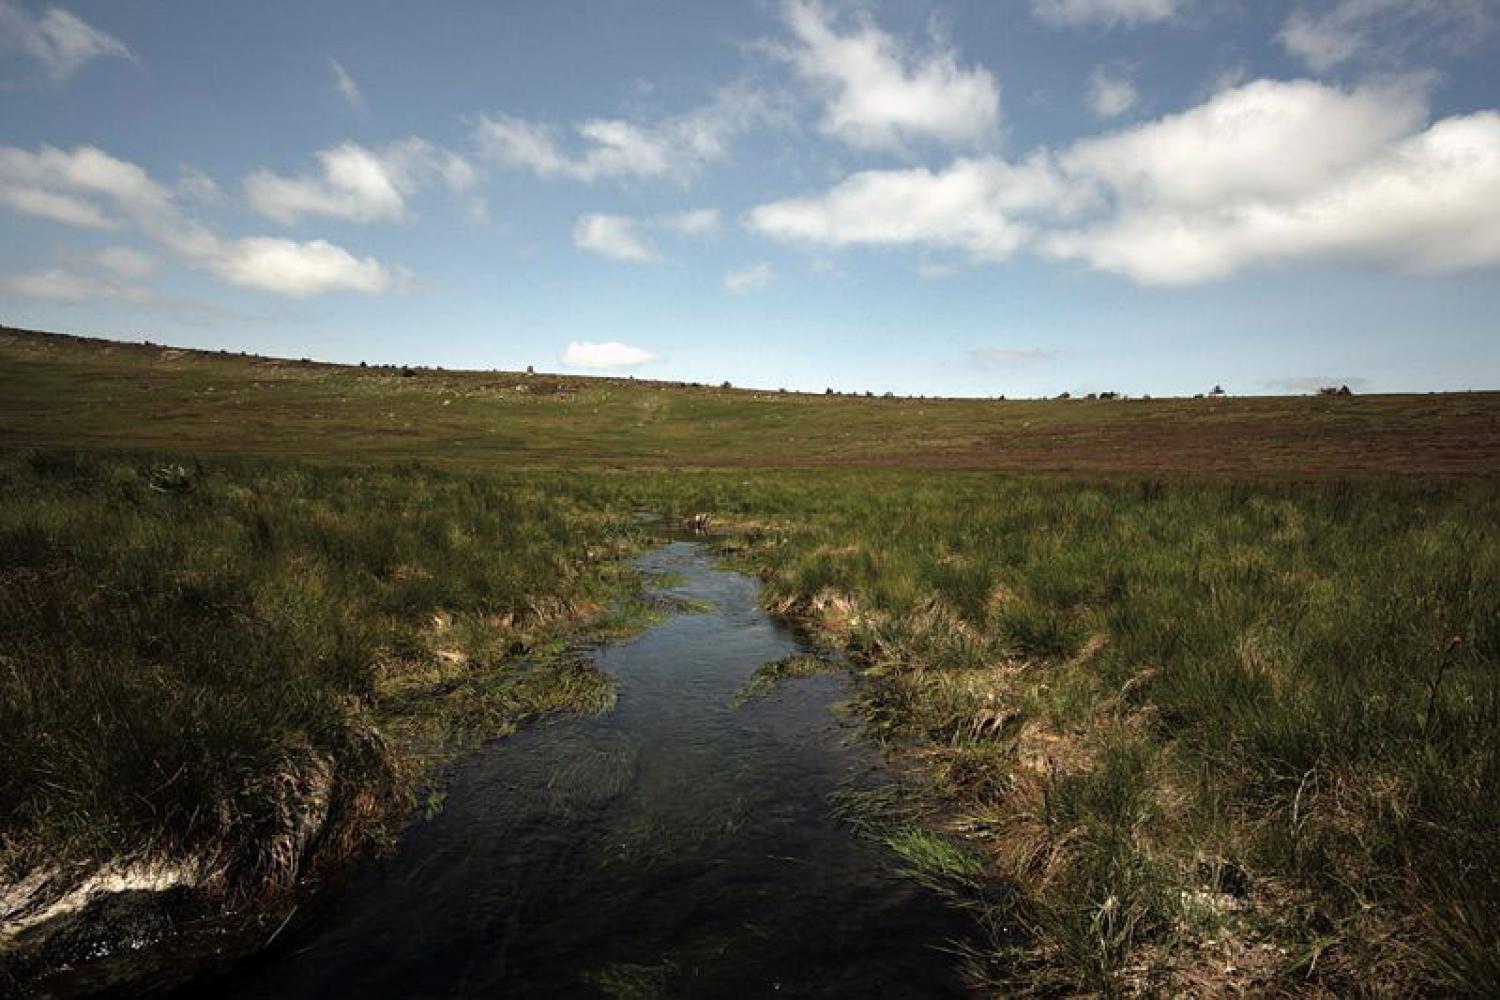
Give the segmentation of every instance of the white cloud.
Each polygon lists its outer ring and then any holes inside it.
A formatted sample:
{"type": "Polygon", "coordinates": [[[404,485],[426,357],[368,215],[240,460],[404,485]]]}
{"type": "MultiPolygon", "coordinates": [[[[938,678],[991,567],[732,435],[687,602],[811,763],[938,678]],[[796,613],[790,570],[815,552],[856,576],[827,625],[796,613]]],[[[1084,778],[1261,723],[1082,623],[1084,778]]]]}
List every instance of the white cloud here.
{"type": "Polygon", "coordinates": [[[1124,114],[1138,103],[1139,93],[1132,81],[1118,70],[1099,67],[1091,73],[1088,100],[1089,107],[1100,117],[1111,118],[1124,114]]]}
{"type": "Polygon", "coordinates": [[[662,232],[684,239],[702,239],[717,235],[722,225],[719,211],[715,208],[704,208],[642,219],[620,214],[586,214],[577,219],[571,236],[576,247],[616,259],[641,262],[658,261],[661,257],[649,234],[662,232]]]}
{"type": "Polygon", "coordinates": [[[685,237],[702,237],[714,235],[721,229],[721,218],[719,210],[714,207],[697,210],[691,210],[661,218],[658,223],[660,227],[685,237]]]}
{"type": "Polygon", "coordinates": [[[170,211],[171,193],[153,180],[138,166],[113,157],[93,147],[81,146],[70,153],[45,145],[35,153],[15,147],[0,147],[0,203],[21,212],[84,228],[119,228],[120,222],[93,199],[105,198],[117,211],[134,221],[158,217],[170,211]]]}
{"type": "Polygon", "coordinates": [[[1181,285],[1213,280],[1255,264],[1297,260],[1345,260],[1407,272],[1432,272],[1500,263],[1500,116],[1489,112],[1446,119],[1426,128],[1426,98],[1420,86],[1378,85],[1347,91],[1307,81],[1285,83],[1261,80],[1218,94],[1197,108],[1106,137],[1080,142],[1059,157],[1063,168],[1075,183],[1094,183],[1106,191],[1111,212],[1089,226],[1049,233],[1040,243],[1046,254],[1127,275],[1145,284],[1181,285]]]}
{"type": "Polygon", "coordinates": [[[126,281],[97,275],[81,274],[60,268],[52,268],[0,278],[0,294],[12,297],[72,304],[101,301],[113,301],[137,304],[153,300],[154,294],[149,288],[126,281]]]}
{"type": "Polygon", "coordinates": [[[774,280],[774,271],[771,265],[764,261],[740,268],[731,270],[725,276],[724,283],[726,290],[737,295],[742,295],[765,288],[774,280]]]}
{"type": "Polygon", "coordinates": [[[1007,369],[1040,363],[1058,358],[1062,353],[1054,350],[1006,347],[987,347],[969,350],[966,355],[968,361],[976,367],[983,369],[1007,369]]]}
{"type": "Polygon", "coordinates": [[[578,367],[612,369],[636,367],[657,360],[656,355],[644,349],[618,342],[601,342],[571,341],[561,356],[561,361],[566,365],[578,367]]]}
{"type": "Polygon", "coordinates": [[[77,197],[37,187],[16,184],[5,186],[0,192],[0,202],[17,212],[82,228],[103,229],[118,228],[118,223],[104,214],[97,205],[77,197]]]}
{"type": "Polygon", "coordinates": [[[952,48],[936,44],[932,52],[918,53],[898,42],[867,17],[857,17],[846,33],[840,33],[831,10],[816,0],[789,0],[784,9],[786,22],[798,44],[774,50],[791,62],[801,76],[820,91],[826,100],[821,127],[826,134],[861,150],[903,151],[913,140],[933,140],[955,146],[977,146],[993,139],[999,122],[1000,88],[993,76],[982,67],[963,68],[952,48]]]}
{"type": "Polygon", "coordinates": [[[658,260],[658,253],[642,232],[642,225],[630,216],[602,214],[589,214],[578,218],[572,236],[575,247],[617,259],[641,262],[658,260]]]}
{"type": "Polygon", "coordinates": [[[454,192],[467,192],[476,182],[477,174],[466,159],[423,139],[414,136],[375,152],[350,141],[317,154],[321,169],[318,176],[285,177],[266,170],[255,171],[245,179],[246,198],[257,212],[284,224],[293,224],[305,216],[319,215],[360,222],[403,219],[407,212],[407,199],[429,184],[441,182],[454,192]]]}
{"type": "Polygon", "coordinates": [[[1135,25],[1166,21],[1185,9],[1192,0],[1032,0],[1032,10],[1037,17],[1049,23],[1060,26],[1075,26],[1096,25],[1100,26],[1135,25]]]}
{"type": "Polygon", "coordinates": [[[580,142],[568,143],[558,128],[505,114],[481,115],[475,129],[475,140],[484,158],[503,167],[528,170],[544,178],[568,178],[587,182],[613,178],[685,180],[709,163],[724,159],[733,141],[750,127],[774,116],[763,97],[745,88],[731,87],[720,90],[710,103],[691,112],[647,123],[616,119],[590,119],[572,127],[580,142]]]}
{"type": "Polygon", "coordinates": [[[834,246],[866,245],[889,246],[916,245],[965,251],[976,259],[1005,260],[1029,238],[1033,227],[1019,218],[1020,214],[1048,209],[1064,211],[1074,207],[1075,192],[1067,188],[1045,155],[1039,154],[1016,166],[996,158],[960,159],[938,173],[924,168],[867,171],[849,176],[824,194],[766,204],[751,210],[746,223],[753,230],[781,241],[834,246]]]}
{"type": "Polygon", "coordinates": [[[1341,22],[1332,15],[1320,17],[1298,10],[1289,16],[1277,37],[1287,52],[1297,57],[1315,71],[1324,72],[1354,56],[1366,42],[1361,31],[1341,22]]]}
{"type": "Polygon", "coordinates": [[[86,64],[96,58],[111,57],[133,60],[133,55],[123,42],[93,27],[74,15],[58,7],[50,7],[39,19],[13,0],[0,0],[0,46],[20,50],[39,63],[55,82],[65,81],[86,64]]]}
{"type": "Polygon", "coordinates": [[[1429,123],[1424,82],[1410,79],[1345,90],[1309,81],[1254,81],[1218,94],[1186,111],[1077,143],[1055,154],[1042,149],[1017,165],[993,157],[957,160],[945,170],[869,171],[852,175],[822,194],[761,205],[747,216],[748,228],[773,238],[815,246],[884,245],[963,251],[976,260],[1000,261],[1025,245],[1053,259],[1074,260],[1151,285],[1184,285],[1219,279],[1248,267],[1291,261],[1342,261],[1414,274],[1500,265],[1500,112],[1485,111],[1429,123]]]}
{"type": "Polygon", "coordinates": [[[1259,80],[1219,93],[1193,109],[1102,137],[1080,141],[1060,157],[1072,176],[1101,181],[1128,201],[1166,207],[1216,208],[1239,199],[1276,198],[1301,193],[1332,181],[1420,125],[1426,114],[1425,95],[1416,87],[1376,86],[1348,92],[1309,81],[1286,82],[1259,80]]]}
{"type": "Polygon", "coordinates": [[[1293,11],[1284,22],[1278,38],[1285,50],[1315,71],[1324,72],[1358,57],[1375,56],[1392,59],[1414,45],[1435,44],[1445,48],[1465,48],[1494,31],[1497,7],[1492,0],[1337,0],[1316,12],[1305,7],[1293,11]]]}
{"type": "MultiPolygon", "coordinates": [[[[45,146],[34,152],[14,147],[0,147],[0,204],[80,227],[119,226],[123,219],[191,266],[212,272],[232,284],[294,297],[304,297],[328,291],[349,290],[375,294],[398,287],[404,273],[369,257],[360,258],[324,240],[301,242],[264,237],[227,239],[184,214],[172,190],[151,179],[142,168],[92,147],[80,146],[69,152],[45,146]],[[36,191],[53,198],[51,202],[36,200],[36,191]]],[[[125,259],[115,254],[116,266],[125,259]]]]}
{"type": "Polygon", "coordinates": [[[1126,201],[1114,217],[1092,228],[1050,236],[1045,249],[1055,257],[1080,259],[1099,269],[1125,274],[1144,284],[1181,285],[1221,278],[1252,264],[1314,259],[1345,260],[1413,273],[1429,273],[1500,264],[1500,114],[1489,111],[1446,119],[1388,146],[1339,176],[1273,197],[1237,197],[1207,208],[1126,201]]]}
{"type": "Polygon", "coordinates": [[[361,111],[365,109],[365,104],[362,92],[358,84],[337,59],[330,57],[329,62],[333,76],[335,89],[346,103],[353,109],[361,111]]]}
{"type": "Polygon", "coordinates": [[[345,290],[373,294],[385,293],[395,285],[398,276],[373,257],[358,258],[342,248],[323,240],[303,242],[267,237],[254,237],[223,242],[208,262],[210,268],[230,284],[296,298],[304,298],[328,292],[345,290]]]}

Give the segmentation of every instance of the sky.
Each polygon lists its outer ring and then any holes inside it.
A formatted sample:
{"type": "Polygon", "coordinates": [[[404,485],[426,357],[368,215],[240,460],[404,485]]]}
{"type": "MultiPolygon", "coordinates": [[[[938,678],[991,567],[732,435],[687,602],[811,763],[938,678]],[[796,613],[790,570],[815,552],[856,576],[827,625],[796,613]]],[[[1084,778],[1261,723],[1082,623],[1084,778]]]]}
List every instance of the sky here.
{"type": "Polygon", "coordinates": [[[1234,394],[1300,393],[1333,383],[1375,393],[1500,387],[1500,0],[797,0],[487,3],[340,0],[201,3],[182,0],[0,1],[0,322],[27,328],[332,361],[567,371],[795,389],[938,395],[1191,394],[1220,384],[1234,394]]]}

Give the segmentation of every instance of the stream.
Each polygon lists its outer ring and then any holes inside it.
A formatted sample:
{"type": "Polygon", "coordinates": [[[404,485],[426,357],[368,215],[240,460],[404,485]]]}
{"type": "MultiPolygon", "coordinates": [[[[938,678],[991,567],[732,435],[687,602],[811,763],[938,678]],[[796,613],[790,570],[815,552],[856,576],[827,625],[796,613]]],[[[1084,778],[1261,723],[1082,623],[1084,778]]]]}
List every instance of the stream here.
{"type": "Polygon", "coordinates": [[[667,581],[656,592],[713,608],[680,614],[631,641],[603,646],[591,654],[618,686],[618,706],[605,716],[552,720],[485,747],[453,766],[443,811],[413,823],[390,858],[369,864],[321,899],[262,952],[188,992],[219,997],[664,996],[938,997],[964,995],[952,947],[969,925],[930,892],[896,874],[885,847],[859,839],[835,818],[829,796],[843,786],[889,782],[878,754],[832,711],[849,693],[845,676],[826,675],[784,682],[768,695],[734,708],[733,697],[761,664],[810,647],[759,607],[757,581],[716,567],[703,547],[678,540],[636,558],[642,573],[667,581]]]}

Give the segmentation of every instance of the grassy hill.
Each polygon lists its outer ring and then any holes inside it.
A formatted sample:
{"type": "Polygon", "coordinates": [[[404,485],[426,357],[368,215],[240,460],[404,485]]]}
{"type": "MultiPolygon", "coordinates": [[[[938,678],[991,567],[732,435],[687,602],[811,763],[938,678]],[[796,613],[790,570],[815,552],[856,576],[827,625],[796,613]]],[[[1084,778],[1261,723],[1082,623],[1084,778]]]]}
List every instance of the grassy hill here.
{"type": "Polygon", "coordinates": [[[1338,397],[1249,397],[1144,400],[1014,400],[883,398],[817,395],[630,379],[523,373],[345,366],[76,338],[0,327],[0,445],[88,445],[356,460],[418,459],[463,468],[891,468],[1163,475],[1264,476],[1387,475],[1495,476],[1500,470],[1500,392],[1338,397]]]}
{"type": "MultiPolygon", "coordinates": [[[[902,870],[949,894],[989,932],[970,959],[971,979],[1002,994],[1187,995],[1491,995],[1500,971],[1500,395],[1008,401],[841,397],[560,375],[348,367],[0,330],[0,759],[0,876],[145,862],[216,875],[221,891],[268,896],[388,835],[408,815],[432,759],[552,712],[607,710],[613,689],[568,649],[581,638],[625,634],[652,615],[622,555],[652,542],[637,511],[713,513],[722,554],[764,581],[767,606],[846,653],[860,716],[915,780],[903,796],[848,803],[855,826],[888,843],[902,870]]],[[[0,993],[8,931],[0,911],[0,993]]]]}

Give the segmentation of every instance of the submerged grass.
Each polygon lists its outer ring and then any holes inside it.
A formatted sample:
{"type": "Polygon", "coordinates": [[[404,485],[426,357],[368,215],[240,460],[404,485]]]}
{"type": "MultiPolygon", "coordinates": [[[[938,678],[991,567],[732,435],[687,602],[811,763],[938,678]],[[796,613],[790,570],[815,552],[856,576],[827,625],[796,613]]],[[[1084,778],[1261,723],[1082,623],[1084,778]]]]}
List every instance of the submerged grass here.
{"type": "Polygon", "coordinates": [[[791,679],[812,677],[837,669],[833,664],[820,658],[804,655],[790,655],[763,664],[754,671],[749,679],[732,698],[732,706],[737,708],[751,700],[769,695],[780,683],[791,679]]]}

